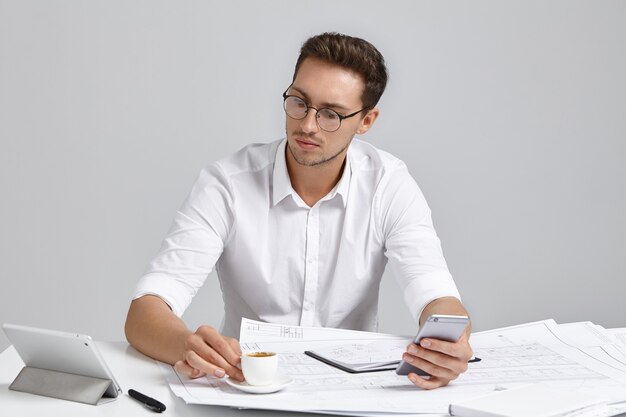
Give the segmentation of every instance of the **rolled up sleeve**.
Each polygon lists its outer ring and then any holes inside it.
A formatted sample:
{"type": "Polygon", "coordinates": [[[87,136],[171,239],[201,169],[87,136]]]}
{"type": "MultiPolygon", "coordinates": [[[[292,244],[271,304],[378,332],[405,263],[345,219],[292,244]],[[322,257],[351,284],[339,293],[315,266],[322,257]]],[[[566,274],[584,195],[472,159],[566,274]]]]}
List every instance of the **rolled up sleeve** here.
{"type": "Polygon", "coordinates": [[[133,299],[146,295],[155,295],[163,299],[176,315],[181,316],[190,304],[192,299],[203,284],[221,255],[233,221],[232,204],[232,194],[227,180],[217,164],[213,164],[202,171],[186,200],[176,214],[172,224],[157,254],[150,262],[135,289],[133,299]]]}
{"type": "Polygon", "coordinates": [[[412,316],[419,320],[423,309],[433,300],[443,297],[461,298],[453,278],[448,269],[442,250],[440,241],[433,226],[430,209],[421,191],[403,163],[384,178],[379,187],[380,192],[377,196],[378,208],[380,212],[380,230],[385,243],[385,254],[388,259],[390,268],[404,296],[405,302],[412,316]]]}

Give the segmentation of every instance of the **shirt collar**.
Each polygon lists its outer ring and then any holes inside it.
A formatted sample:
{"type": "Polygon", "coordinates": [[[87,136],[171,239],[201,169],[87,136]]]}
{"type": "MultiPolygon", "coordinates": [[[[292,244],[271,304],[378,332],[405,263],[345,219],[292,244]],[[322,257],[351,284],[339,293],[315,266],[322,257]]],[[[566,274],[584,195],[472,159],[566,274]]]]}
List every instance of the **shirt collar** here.
{"type": "Polygon", "coordinates": [[[333,189],[323,200],[329,200],[334,198],[338,193],[342,200],[343,206],[345,208],[347,204],[352,172],[351,160],[350,155],[350,147],[346,156],[345,163],[342,175],[339,181],[333,189]]]}
{"type": "MultiPolygon", "coordinates": [[[[290,195],[295,199],[297,194],[291,185],[286,163],[286,138],[279,145],[275,156],[272,181],[272,206],[274,206],[290,195]]],[[[343,206],[346,207],[351,179],[352,171],[350,153],[349,147],[342,175],[339,181],[333,189],[320,201],[332,200],[338,193],[342,199],[343,206]]]]}
{"type": "Polygon", "coordinates": [[[295,192],[291,185],[287,168],[285,152],[286,148],[286,139],[279,144],[275,157],[272,184],[272,206],[274,206],[281,202],[283,199],[295,192]]]}

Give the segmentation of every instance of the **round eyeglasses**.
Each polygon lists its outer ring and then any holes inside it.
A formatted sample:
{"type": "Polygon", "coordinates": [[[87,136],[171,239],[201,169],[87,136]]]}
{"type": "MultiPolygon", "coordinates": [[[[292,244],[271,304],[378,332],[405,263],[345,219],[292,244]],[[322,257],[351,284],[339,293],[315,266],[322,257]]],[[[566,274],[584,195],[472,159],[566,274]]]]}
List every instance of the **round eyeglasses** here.
{"type": "Polygon", "coordinates": [[[303,119],[307,116],[310,109],[316,110],[316,120],[319,128],[327,132],[333,132],[338,130],[341,126],[341,122],[345,119],[350,118],[367,109],[367,107],[345,116],[341,115],[335,111],[329,108],[322,108],[318,109],[314,107],[307,105],[305,101],[301,98],[296,96],[288,95],[287,90],[283,93],[285,113],[290,117],[297,120],[303,119]]]}

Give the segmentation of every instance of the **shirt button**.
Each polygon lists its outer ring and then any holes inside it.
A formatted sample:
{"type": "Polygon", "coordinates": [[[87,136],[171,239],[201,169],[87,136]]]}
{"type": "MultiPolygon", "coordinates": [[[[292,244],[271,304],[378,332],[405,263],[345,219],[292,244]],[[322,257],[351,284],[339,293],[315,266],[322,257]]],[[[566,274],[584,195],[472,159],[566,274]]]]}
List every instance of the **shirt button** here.
{"type": "Polygon", "coordinates": [[[311,264],[312,262],[313,264],[313,259],[309,258],[307,261],[307,263],[311,264]]]}

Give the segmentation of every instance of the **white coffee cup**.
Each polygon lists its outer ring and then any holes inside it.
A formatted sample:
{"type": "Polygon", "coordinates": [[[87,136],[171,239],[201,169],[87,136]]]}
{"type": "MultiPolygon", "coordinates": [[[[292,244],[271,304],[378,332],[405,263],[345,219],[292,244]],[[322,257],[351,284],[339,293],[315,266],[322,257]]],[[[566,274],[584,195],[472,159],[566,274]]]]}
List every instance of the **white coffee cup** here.
{"type": "Polygon", "coordinates": [[[241,360],[242,371],[246,382],[251,385],[260,386],[267,385],[271,385],[275,378],[278,366],[278,357],[276,353],[272,352],[250,352],[242,355],[241,360]]]}

